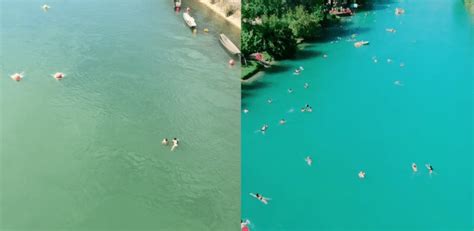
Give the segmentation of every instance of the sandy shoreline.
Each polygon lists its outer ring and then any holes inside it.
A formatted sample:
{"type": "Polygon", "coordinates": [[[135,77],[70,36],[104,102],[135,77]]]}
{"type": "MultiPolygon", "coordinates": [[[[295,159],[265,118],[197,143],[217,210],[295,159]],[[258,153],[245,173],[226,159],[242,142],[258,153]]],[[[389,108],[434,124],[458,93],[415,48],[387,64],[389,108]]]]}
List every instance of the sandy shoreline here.
{"type": "Polygon", "coordinates": [[[219,15],[230,23],[235,26],[239,29],[241,29],[241,23],[240,14],[240,10],[228,17],[226,17],[225,11],[222,4],[217,3],[213,4],[210,3],[210,0],[199,0],[199,2],[203,4],[210,9],[219,15]]]}

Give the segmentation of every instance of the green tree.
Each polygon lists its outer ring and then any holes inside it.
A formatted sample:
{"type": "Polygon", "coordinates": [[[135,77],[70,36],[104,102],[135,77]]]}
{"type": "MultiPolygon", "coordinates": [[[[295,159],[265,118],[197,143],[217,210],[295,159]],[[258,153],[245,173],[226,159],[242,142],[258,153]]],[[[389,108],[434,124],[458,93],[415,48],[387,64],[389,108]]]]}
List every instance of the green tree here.
{"type": "Polygon", "coordinates": [[[321,7],[319,7],[312,12],[308,12],[303,5],[299,5],[287,13],[286,17],[289,23],[289,26],[292,31],[294,36],[298,38],[311,38],[315,37],[320,34],[321,30],[321,23],[324,18],[324,13],[321,7]]]}

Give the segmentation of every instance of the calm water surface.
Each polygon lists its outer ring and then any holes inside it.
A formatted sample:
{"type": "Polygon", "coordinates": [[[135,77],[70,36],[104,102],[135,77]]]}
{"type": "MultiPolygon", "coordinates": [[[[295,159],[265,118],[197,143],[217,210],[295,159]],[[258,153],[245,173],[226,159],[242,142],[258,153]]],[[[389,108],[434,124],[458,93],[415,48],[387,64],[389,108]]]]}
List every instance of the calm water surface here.
{"type": "Polygon", "coordinates": [[[346,19],[343,28],[330,29],[328,38],[319,43],[308,44],[295,60],[282,62],[279,67],[269,71],[259,80],[243,90],[242,108],[249,108],[249,114],[242,113],[242,216],[252,221],[252,231],[299,230],[372,230],[376,231],[437,230],[472,230],[472,203],[473,106],[473,23],[461,1],[422,1],[398,1],[378,3],[373,10],[346,19]],[[267,206],[249,196],[249,192],[258,192],[272,199],[267,206]],[[355,32],[357,40],[370,40],[370,45],[357,49],[349,39],[355,32]],[[305,69],[300,76],[292,76],[292,71],[301,64],[305,69]],[[313,108],[313,113],[301,113],[300,108],[309,103],[313,108]],[[393,13],[396,7],[406,8],[406,14],[397,16],[393,13]],[[433,165],[435,172],[431,177],[424,165],[428,163],[433,165]],[[264,123],[270,125],[265,135],[257,131],[264,123]],[[314,164],[309,168],[303,159],[310,154],[314,164]],[[356,174],[363,169],[367,177],[361,181],[356,174]],[[413,173],[411,167],[412,162],[418,163],[418,173],[413,173]],[[396,28],[396,33],[385,32],[385,28],[396,28]],[[282,117],[288,122],[284,125],[277,124],[282,117]],[[303,83],[309,83],[310,87],[306,90],[303,83]],[[266,103],[268,98],[274,99],[271,104],[266,103]],[[289,94],[287,88],[293,88],[293,93],[289,94]]]}
{"type": "Polygon", "coordinates": [[[200,31],[194,37],[181,16],[173,13],[171,1],[139,0],[92,0],[68,1],[0,0],[1,29],[0,76],[1,141],[0,170],[0,230],[228,230],[237,226],[240,213],[240,129],[240,84],[238,79],[240,69],[227,67],[228,55],[218,43],[217,35],[224,30],[234,41],[239,38],[238,31],[198,4],[191,4],[200,31]],[[182,145],[174,152],[160,144],[163,137],[179,137],[182,145]],[[18,83],[11,80],[8,75],[22,71],[26,74],[24,80],[18,83]],[[50,75],[58,71],[66,72],[67,77],[61,81],[54,80],[50,75]],[[44,13],[40,6],[46,2],[52,8],[44,13]],[[202,32],[204,27],[209,28],[209,35],[202,32]]]}

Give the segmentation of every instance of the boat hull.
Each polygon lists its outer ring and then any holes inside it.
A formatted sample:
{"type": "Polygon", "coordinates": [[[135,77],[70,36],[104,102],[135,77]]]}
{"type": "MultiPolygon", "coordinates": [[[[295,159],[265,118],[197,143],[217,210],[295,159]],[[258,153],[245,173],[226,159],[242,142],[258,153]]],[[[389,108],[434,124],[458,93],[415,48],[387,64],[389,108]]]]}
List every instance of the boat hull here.
{"type": "Polygon", "coordinates": [[[192,17],[187,13],[185,13],[187,12],[183,13],[183,18],[185,22],[191,29],[195,29],[197,26],[197,25],[193,17],[192,17]]]}
{"type": "Polygon", "coordinates": [[[219,39],[220,42],[223,47],[226,48],[227,51],[233,55],[240,55],[241,53],[241,52],[237,46],[233,43],[232,42],[226,35],[222,34],[220,34],[219,39]]]}

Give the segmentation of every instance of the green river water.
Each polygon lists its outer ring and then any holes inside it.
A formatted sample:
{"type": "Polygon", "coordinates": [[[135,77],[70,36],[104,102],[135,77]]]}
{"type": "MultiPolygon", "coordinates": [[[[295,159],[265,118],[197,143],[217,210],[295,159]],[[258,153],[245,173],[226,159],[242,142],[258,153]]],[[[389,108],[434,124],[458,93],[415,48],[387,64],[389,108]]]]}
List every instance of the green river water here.
{"type": "Polygon", "coordinates": [[[185,25],[182,16],[174,13],[171,1],[141,0],[92,0],[70,1],[0,0],[0,107],[1,111],[0,130],[0,230],[24,231],[37,230],[227,230],[237,228],[240,215],[240,98],[239,67],[230,67],[226,64],[230,57],[218,43],[217,35],[224,31],[238,44],[239,32],[227,23],[198,3],[190,2],[199,30],[195,37],[185,25]],[[160,143],[164,137],[181,139],[181,146],[174,152],[160,143]],[[18,83],[9,79],[11,74],[24,71],[25,78],[18,83]],[[59,71],[66,73],[65,80],[57,81],[50,75],[59,71]],[[52,7],[47,13],[40,7],[46,3],[52,7]],[[209,28],[210,34],[203,33],[202,28],[209,28]]]}

